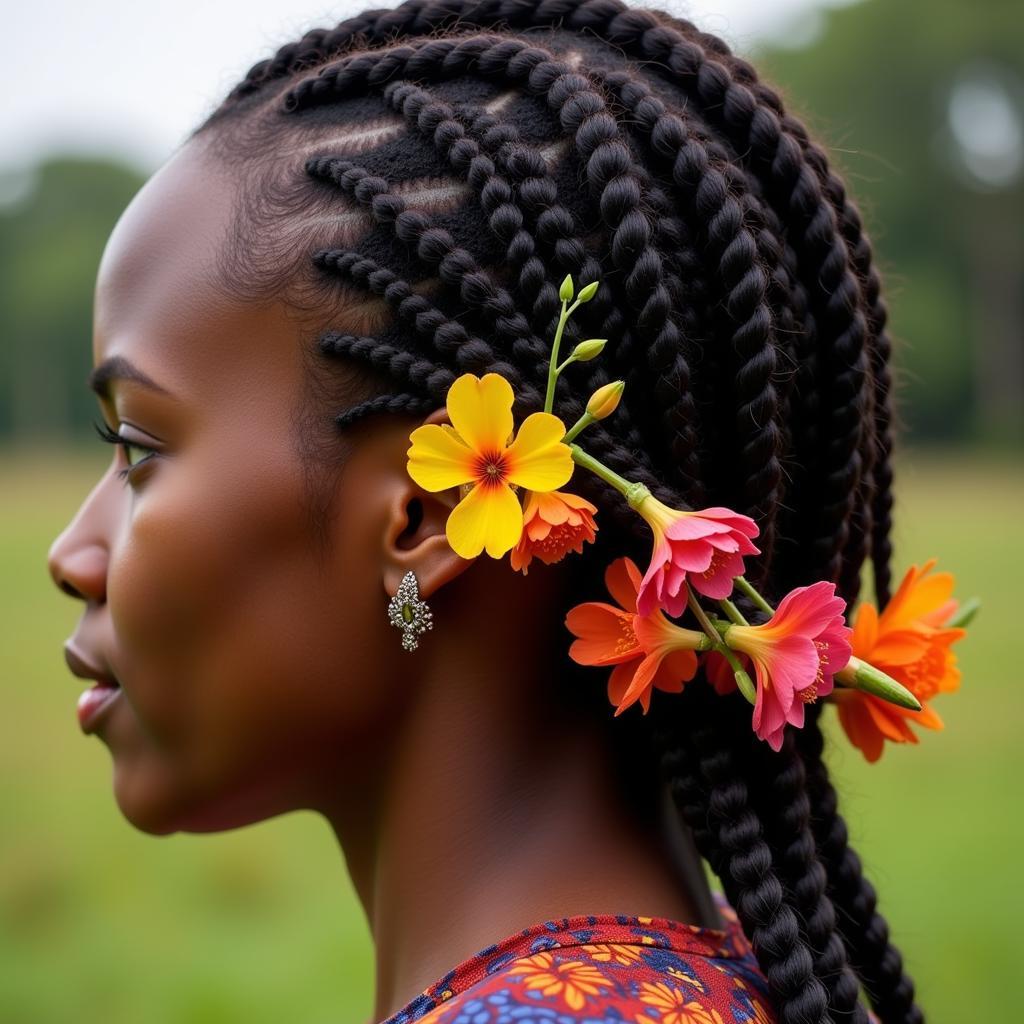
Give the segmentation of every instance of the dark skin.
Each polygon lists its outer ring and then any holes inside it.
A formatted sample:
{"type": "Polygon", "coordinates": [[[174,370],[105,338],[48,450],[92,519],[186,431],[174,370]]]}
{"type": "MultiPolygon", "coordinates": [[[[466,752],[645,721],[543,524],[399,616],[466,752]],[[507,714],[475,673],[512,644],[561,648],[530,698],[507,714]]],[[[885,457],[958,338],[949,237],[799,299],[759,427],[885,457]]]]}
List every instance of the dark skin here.
{"type": "Polygon", "coordinates": [[[446,543],[445,521],[459,493],[423,491],[405,471],[409,432],[419,423],[448,421],[443,407],[426,416],[378,417],[358,429],[348,458],[330,479],[336,499],[325,548],[314,543],[302,505],[304,476],[295,447],[294,412],[304,398],[301,331],[283,301],[244,304],[215,287],[213,270],[229,219],[235,182],[194,140],[179,150],[134,198],[107,241],[95,294],[94,364],[121,355],[167,392],[161,394],[131,379],[114,379],[100,404],[106,424],[132,441],[130,478],[116,476],[128,463],[122,448],[48,553],[52,579],[85,603],[72,644],[113,673],[124,692],[96,729],[113,758],[115,799],[129,823],[154,835],[232,829],[296,809],[320,811],[336,834],[374,939],[377,967],[374,1020],[384,1019],[476,950],[542,920],[585,912],[662,916],[707,927],[723,927],[691,848],[680,863],[662,838],[640,828],[613,794],[608,750],[595,730],[558,713],[544,696],[558,655],[539,622],[560,624],[570,603],[556,567],[539,566],[524,577],[502,560],[459,558],[446,543]],[[436,619],[415,653],[405,652],[386,616],[387,600],[411,568],[436,619]]]}

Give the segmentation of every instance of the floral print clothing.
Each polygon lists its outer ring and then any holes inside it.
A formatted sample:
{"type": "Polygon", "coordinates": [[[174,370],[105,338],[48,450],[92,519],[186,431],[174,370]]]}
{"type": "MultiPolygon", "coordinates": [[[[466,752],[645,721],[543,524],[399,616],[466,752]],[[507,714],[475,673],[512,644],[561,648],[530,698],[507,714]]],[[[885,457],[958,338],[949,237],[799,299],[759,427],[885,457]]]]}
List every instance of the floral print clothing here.
{"type": "Polygon", "coordinates": [[[715,894],[726,929],[703,928],[662,918],[603,914],[574,916],[539,923],[484,949],[449,972],[382,1024],[557,1024],[624,1022],[631,1024],[777,1024],[768,995],[768,985],[731,906],[715,894]]]}
{"type": "MultiPolygon", "coordinates": [[[[539,923],[484,949],[453,969],[381,1024],[657,1024],[778,1024],[768,996],[768,984],[733,909],[721,894],[713,893],[726,929],[703,928],[662,918],[615,915],[581,915],[539,923]]],[[[868,1010],[869,1024],[879,1024],[877,1017],[868,1010]]]]}

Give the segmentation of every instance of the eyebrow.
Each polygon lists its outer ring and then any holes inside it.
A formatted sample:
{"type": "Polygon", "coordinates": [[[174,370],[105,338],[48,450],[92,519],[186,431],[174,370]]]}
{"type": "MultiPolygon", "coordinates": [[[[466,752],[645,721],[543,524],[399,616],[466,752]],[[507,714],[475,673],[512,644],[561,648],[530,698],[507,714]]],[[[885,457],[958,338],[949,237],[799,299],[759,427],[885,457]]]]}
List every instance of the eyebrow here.
{"type": "Polygon", "coordinates": [[[123,356],[113,356],[103,361],[90,372],[87,378],[87,386],[99,396],[108,399],[110,394],[110,382],[120,379],[133,381],[146,388],[160,394],[171,396],[170,392],[157,383],[140,369],[123,356]]]}

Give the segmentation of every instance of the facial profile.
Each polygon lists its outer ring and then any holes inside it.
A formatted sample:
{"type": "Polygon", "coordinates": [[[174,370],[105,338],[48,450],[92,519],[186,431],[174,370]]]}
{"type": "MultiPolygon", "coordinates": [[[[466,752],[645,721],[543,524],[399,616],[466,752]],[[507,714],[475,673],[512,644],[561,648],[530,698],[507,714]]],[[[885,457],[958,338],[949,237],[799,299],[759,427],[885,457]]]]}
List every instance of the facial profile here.
{"type": "Polygon", "coordinates": [[[195,143],[179,150],[140,191],[118,222],[104,253],[96,285],[94,367],[102,368],[99,400],[105,425],[123,439],[108,468],[49,552],[50,571],[60,587],[86,603],[79,626],[69,643],[69,660],[115,679],[122,690],[92,726],[113,757],[115,794],[123,814],[139,828],[156,833],[227,828],[324,800],[328,780],[359,783],[352,766],[369,773],[381,754],[382,719],[395,731],[401,714],[397,646],[381,608],[405,571],[401,558],[411,557],[428,591],[467,564],[445,550],[443,534],[430,537],[452,496],[420,494],[420,523],[403,518],[418,489],[403,474],[408,427],[423,418],[395,417],[362,441],[339,475],[327,550],[314,543],[307,514],[308,488],[296,446],[295,410],[304,400],[302,336],[284,304],[239,303],[212,284],[211,266],[228,225],[232,183],[195,143]],[[397,561],[388,568],[385,547],[391,543],[397,561]]]}

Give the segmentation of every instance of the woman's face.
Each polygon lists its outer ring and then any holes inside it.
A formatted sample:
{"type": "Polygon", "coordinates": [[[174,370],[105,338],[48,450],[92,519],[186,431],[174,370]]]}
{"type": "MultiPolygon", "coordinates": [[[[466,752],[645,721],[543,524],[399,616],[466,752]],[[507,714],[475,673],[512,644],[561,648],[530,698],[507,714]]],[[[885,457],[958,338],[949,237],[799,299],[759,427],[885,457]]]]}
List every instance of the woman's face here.
{"type": "Polygon", "coordinates": [[[244,304],[215,288],[213,267],[230,216],[233,182],[190,142],[142,188],[120,219],[104,251],[95,294],[94,365],[114,367],[100,404],[105,423],[136,448],[114,447],[111,464],[50,549],[49,567],[56,584],[85,603],[70,646],[120,683],[123,690],[94,724],[113,759],[115,795],[123,814],[140,829],[155,833],[235,827],[298,807],[314,807],[341,778],[355,787],[381,753],[380,726],[387,712],[394,719],[405,653],[386,617],[387,582],[381,571],[385,521],[396,512],[395,487],[401,486],[410,420],[393,418],[364,437],[329,486],[338,488],[326,552],[312,540],[294,414],[303,402],[303,362],[298,327],[281,305],[244,304]]]}

